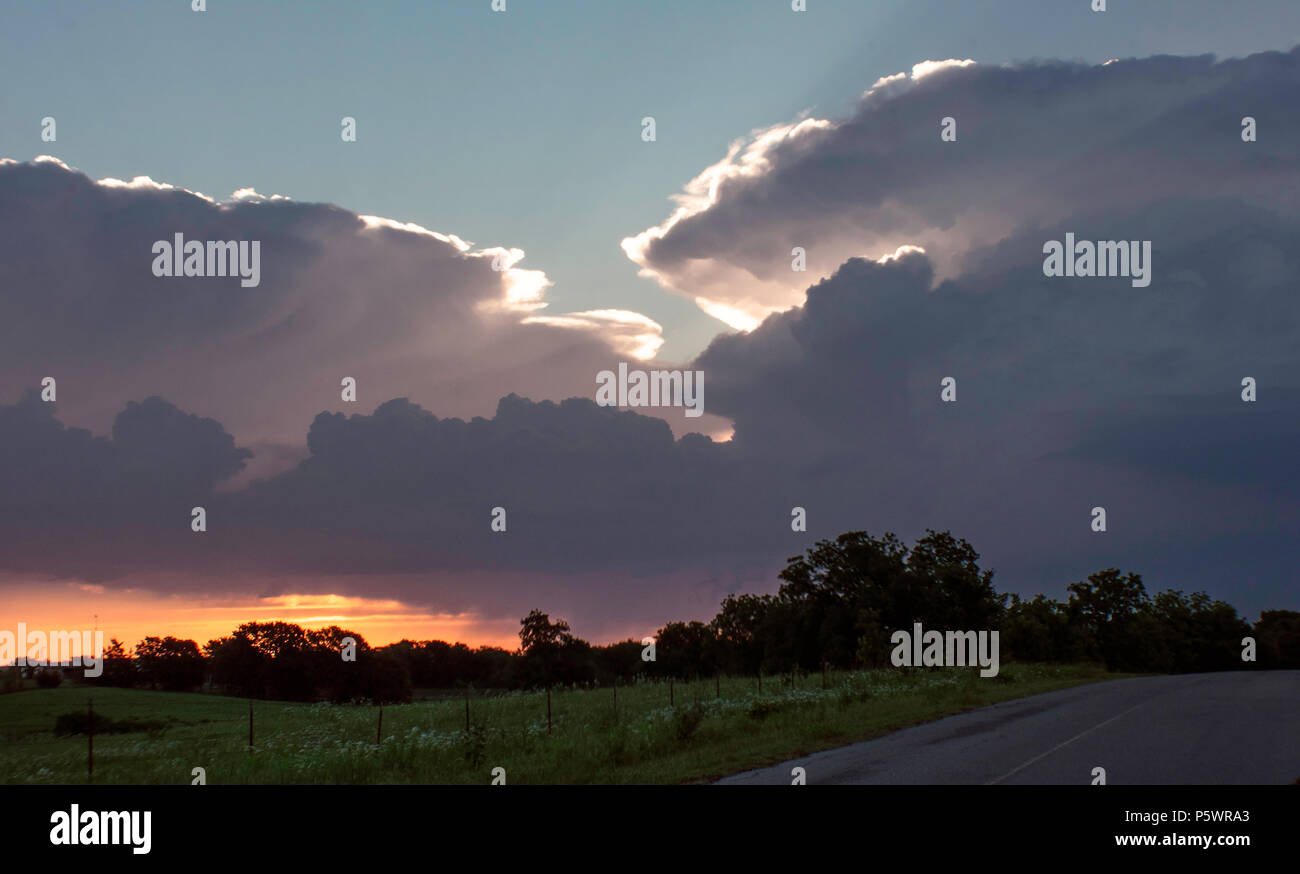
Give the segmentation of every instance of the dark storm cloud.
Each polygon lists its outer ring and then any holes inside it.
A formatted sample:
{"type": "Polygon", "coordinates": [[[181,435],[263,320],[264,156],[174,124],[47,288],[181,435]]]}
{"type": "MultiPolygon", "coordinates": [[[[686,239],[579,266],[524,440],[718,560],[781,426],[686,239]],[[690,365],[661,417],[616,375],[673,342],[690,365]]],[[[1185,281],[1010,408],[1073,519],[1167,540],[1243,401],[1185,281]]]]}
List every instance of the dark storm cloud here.
{"type": "Polygon", "coordinates": [[[1160,584],[1207,589],[1232,601],[1238,577],[1268,568],[1262,587],[1293,603],[1291,562],[1300,536],[1300,501],[1294,447],[1300,440],[1300,298],[1300,225],[1295,218],[1233,200],[1169,199],[1132,213],[1093,213],[970,253],[967,273],[931,288],[933,266],[919,251],[883,263],[854,259],[808,291],[805,305],[771,316],[752,333],[719,337],[696,363],[711,377],[711,409],[736,421],[736,450],[807,462],[800,481],[833,528],[867,525],[915,533],[926,524],[954,528],[982,548],[1007,585],[1036,592],[1110,563],[1138,569],[1160,584]],[[1042,270],[1042,240],[1062,237],[1067,226],[1086,238],[1153,239],[1154,282],[1142,290],[1122,278],[1046,278],[1042,270]],[[1107,508],[1108,531],[1095,535],[1088,526],[1093,506],[1107,508]],[[957,402],[941,403],[941,379],[956,379],[957,402]],[[1256,380],[1258,400],[1242,402],[1242,379],[1256,380]]]}
{"type": "MultiPolygon", "coordinates": [[[[0,444],[13,450],[0,458],[0,571],[86,579],[118,586],[148,585],[181,594],[217,591],[275,594],[284,586],[277,579],[307,580],[324,591],[403,599],[448,611],[498,609],[510,614],[541,604],[570,605],[590,618],[625,620],[668,604],[700,606],[693,593],[708,586],[710,604],[771,561],[753,542],[784,526],[783,512],[758,469],[730,459],[723,447],[695,434],[675,441],[664,420],[599,407],[587,399],[535,403],[512,395],[502,399],[493,419],[441,419],[402,398],[386,402],[369,415],[319,414],[307,436],[310,456],[293,470],[232,494],[217,493],[214,485],[245,462],[245,454],[214,421],[185,414],[156,397],[119,413],[111,440],[60,424],[47,404],[32,395],[0,412],[0,444]],[[208,527],[202,534],[190,531],[190,508],[205,507],[208,527]],[[506,532],[489,529],[495,506],[506,508],[506,532]],[[755,506],[768,506],[771,518],[762,519],[755,506]]],[[[792,533],[782,549],[798,548],[792,533]]]]}
{"type": "Polygon", "coordinates": [[[384,403],[369,415],[318,414],[307,436],[309,457],[295,469],[232,494],[212,493],[214,481],[244,460],[223,431],[154,400],[123,412],[110,442],[60,427],[34,398],[4,412],[5,441],[43,460],[29,482],[48,481],[51,488],[12,489],[5,517],[22,519],[27,502],[55,494],[57,506],[87,501],[72,548],[52,549],[38,517],[4,549],[8,568],[101,578],[140,572],[168,575],[179,592],[222,585],[266,593],[268,578],[311,578],[333,591],[509,614],[551,602],[595,628],[689,603],[704,609],[726,590],[770,584],[773,570],[816,537],[858,527],[916,536],[926,527],[947,527],[975,542],[1005,588],[1059,593],[1065,583],[1112,563],[1145,573],[1153,585],[1203,589],[1252,609],[1286,602],[1289,583],[1283,574],[1300,526],[1293,447],[1300,435],[1297,278],[1300,228],[1293,219],[1236,204],[1187,200],[1108,219],[1112,227],[1160,239],[1152,286],[1135,290],[1123,279],[1049,279],[1042,275],[1039,237],[1014,238],[973,257],[970,273],[932,288],[933,265],[918,251],[881,263],[856,258],[810,289],[804,306],[770,317],[753,333],[719,337],[696,363],[706,373],[710,409],[735,419],[735,440],[719,444],[694,435],[675,441],[665,422],[580,399],[536,403],[511,394],[492,418],[444,419],[402,398],[384,403]],[[127,486],[131,500],[98,504],[105,482],[126,483],[130,464],[155,452],[161,471],[127,486]],[[198,536],[187,529],[190,505],[208,506],[210,529],[198,536]],[[808,508],[810,534],[789,530],[793,506],[808,508]],[[940,402],[940,379],[957,378],[957,403],[940,402]],[[1109,531],[1090,531],[1092,507],[1107,508],[1109,531]],[[1240,380],[1256,378],[1260,400],[1243,403],[1240,380]],[[179,490],[172,475],[191,467],[206,473],[179,490]],[[507,510],[507,532],[489,528],[496,505],[507,510]],[[97,489],[77,491],[88,469],[97,489]]]}

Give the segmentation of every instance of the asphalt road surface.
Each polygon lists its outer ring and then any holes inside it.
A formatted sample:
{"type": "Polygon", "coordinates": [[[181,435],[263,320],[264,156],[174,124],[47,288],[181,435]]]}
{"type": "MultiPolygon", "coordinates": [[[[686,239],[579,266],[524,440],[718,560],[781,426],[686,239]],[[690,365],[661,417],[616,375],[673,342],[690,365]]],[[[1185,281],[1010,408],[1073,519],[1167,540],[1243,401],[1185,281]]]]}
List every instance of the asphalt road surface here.
{"type": "Polygon", "coordinates": [[[1093,768],[1104,768],[1107,785],[1234,784],[1289,784],[1300,780],[1300,671],[1241,671],[1105,681],[1001,703],[859,743],[725,778],[719,783],[791,785],[793,767],[805,768],[807,784],[1017,784],[1062,785],[1093,783],[1093,768]]]}

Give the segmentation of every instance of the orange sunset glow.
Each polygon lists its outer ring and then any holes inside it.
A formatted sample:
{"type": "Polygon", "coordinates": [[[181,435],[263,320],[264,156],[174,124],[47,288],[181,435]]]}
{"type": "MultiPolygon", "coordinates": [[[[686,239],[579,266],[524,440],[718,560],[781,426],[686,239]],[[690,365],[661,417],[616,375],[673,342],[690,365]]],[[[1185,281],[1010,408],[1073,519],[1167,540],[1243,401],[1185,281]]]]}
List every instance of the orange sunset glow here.
{"type": "Polygon", "coordinates": [[[471,614],[438,614],[396,601],[327,594],[289,594],[264,597],[232,596],[204,597],[165,595],[138,589],[110,589],[94,583],[42,583],[26,589],[13,589],[0,606],[0,628],[13,628],[21,621],[30,629],[102,629],[106,641],[115,637],[129,648],[147,636],[189,638],[201,644],[228,634],[243,622],[285,621],[313,629],[337,624],[362,635],[371,646],[380,646],[406,638],[414,640],[436,639],[475,646],[490,645],[515,650],[519,644],[517,619],[490,620],[471,614]]]}

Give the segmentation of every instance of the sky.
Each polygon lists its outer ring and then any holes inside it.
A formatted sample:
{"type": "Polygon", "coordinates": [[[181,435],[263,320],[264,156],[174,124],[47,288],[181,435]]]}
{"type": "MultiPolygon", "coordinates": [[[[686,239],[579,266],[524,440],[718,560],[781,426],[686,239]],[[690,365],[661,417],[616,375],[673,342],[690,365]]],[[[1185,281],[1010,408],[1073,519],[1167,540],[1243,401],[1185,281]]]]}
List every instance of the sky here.
{"type": "Polygon", "coordinates": [[[1113,2],[1100,14],[1086,0],[853,2],[647,2],[474,2],[212,3],[201,13],[186,3],[10,3],[1,45],[0,193],[0,441],[9,448],[0,513],[0,623],[119,630],[123,639],[180,631],[201,640],[255,617],[347,622],[375,640],[435,636],[508,645],[528,608],[565,616],[588,639],[638,638],[674,618],[708,618],[728,591],[773,591],[783,559],[840,530],[951,528],[983,551],[1003,590],[1062,595],[1066,583],[1112,563],[1144,574],[1152,588],[1204,589],[1245,611],[1296,606],[1296,323],[1297,3],[1113,2]],[[620,361],[703,370],[705,416],[598,409],[592,402],[595,373],[620,361]],[[1091,239],[1151,239],[1153,284],[1042,277],[1042,243],[1073,231],[1091,239]],[[260,285],[151,276],[150,244],[178,232],[200,239],[261,239],[260,285]],[[202,503],[214,522],[202,536],[189,531],[189,508],[202,503]],[[1100,537],[1087,524],[1092,506],[1106,505],[1112,525],[1100,537]],[[57,374],[57,404],[24,395],[57,374]],[[956,376],[958,401],[940,406],[939,379],[956,376]],[[1261,385],[1254,407],[1238,398],[1245,375],[1261,385]],[[1259,141],[1242,143],[1240,119],[1259,118],[1259,141]],[[808,532],[790,531],[791,507],[809,509],[808,532]],[[358,403],[339,400],[343,375],[358,379],[358,403]],[[507,532],[489,530],[489,509],[509,510],[507,532]],[[790,271],[792,246],[807,248],[807,272],[790,271]],[[957,142],[940,141],[939,119],[956,118],[957,142]],[[356,142],[340,139],[342,117],[356,118],[356,142]]]}
{"type": "Polygon", "coordinates": [[[643,313],[664,326],[663,355],[680,361],[698,352],[725,326],[631,270],[619,241],[664,219],[670,196],[751,130],[790,121],[802,113],[841,118],[871,83],[927,59],[968,58],[994,64],[1041,57],[1089,61],[1160,54],[1238,56],[1269,49],[1288,50],[1300,36],[1300,7],[1289,0],[1148,0],[1112,3],[1106,14],[1091,13],[1087,0],[1009,0],[976,4],[942,0],[814,0],[806,13],[792,13],[784,0],[511,0],[505,13],[492,13],[488,0],[349,2],[211,2],[202,14],[180,0],[161,2],[19,2],[7,4],[0,75],[8,85],[0,95],[0,156],[27,160],[46,150],[94,178],[147,176],[219,198],[246,187],[415,223],[485,245],[519,247],[555,284],[547,293],[556,311],[611,306],[643,313]],[[48,115],[60,120],[57,149],[40,146],[38,121],[48,115]],[[344,149],[337,132],[343,115],[358,119],[358,140],[344,149]],[[650,114],[658,123],[653,146],[640,140],[640,120],[650,114]]]}

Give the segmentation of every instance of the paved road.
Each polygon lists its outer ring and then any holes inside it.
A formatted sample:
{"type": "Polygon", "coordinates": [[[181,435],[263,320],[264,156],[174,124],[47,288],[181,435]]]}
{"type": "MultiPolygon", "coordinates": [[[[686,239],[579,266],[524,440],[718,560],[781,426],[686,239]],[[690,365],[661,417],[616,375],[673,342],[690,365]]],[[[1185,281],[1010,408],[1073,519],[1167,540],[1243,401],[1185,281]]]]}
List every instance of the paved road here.
{"type": "Polygon", "coordinates": [[[722,779],[723,784],[791,784],[791,768],[804,767],[808,784],[1090,784],[1094,767],[1104,767],[1107,785],[1227,784],[1288,784],[1300,780],[1300,671],[1243,671],[1107,681],[1005,702],[863,742],[722,779]]]}

